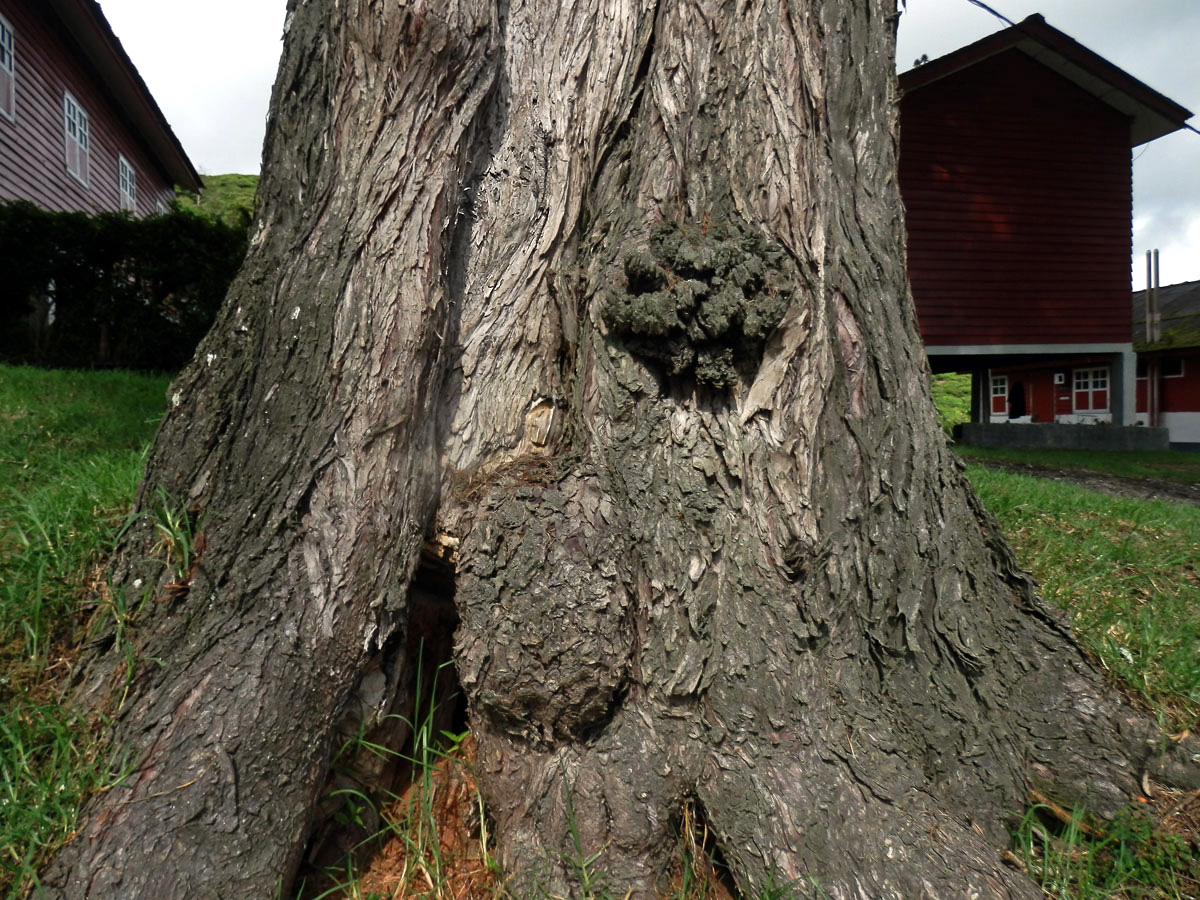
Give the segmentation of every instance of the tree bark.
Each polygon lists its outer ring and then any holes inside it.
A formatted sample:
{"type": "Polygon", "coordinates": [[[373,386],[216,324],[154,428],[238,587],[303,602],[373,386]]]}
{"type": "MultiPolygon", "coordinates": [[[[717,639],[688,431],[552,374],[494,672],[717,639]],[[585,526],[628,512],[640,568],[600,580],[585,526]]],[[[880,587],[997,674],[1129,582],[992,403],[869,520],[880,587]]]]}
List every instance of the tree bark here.
{"type": "Polygon", "coordinates": [[[100,640],[79,679],[85,696],[113,699],[113,745],[129,759],[130,777],[88,804],[78,834],[44,876],[51,897],[273,897],[287,892],[312,826],[342,717],[379,721],[413,683],[409,613],[423,545],[453,548],[453,571],[434,587],[457,604],[456,657],[478,747],[481,789],[517,896],[574,890],[571,860],[583,848],[616,896],[654,897],[685,802],[701,809],[743,891],[788,883],[795,895],[837,898],[1039,897],[1039,889],[1000,862],[1008,825],[1031,789],[1108,813],[1132,796],[1154,755],[1154,728],[1103,686],[1057,614],[1045,608],[968,486],[937,425],[904,271],[902,208],[896,182],[895,10],[890,0],[629,0],[606,4],[292,0],[267,140],[262,198],[249,257],[213,330],[177,383],[139,495],[143,517],[125,536],[111,588],[136,613],[133,645],[100,640]],[[186,510],[201,540],[186,572],[167,564],[152,511],[165,503],[186,510]]]}

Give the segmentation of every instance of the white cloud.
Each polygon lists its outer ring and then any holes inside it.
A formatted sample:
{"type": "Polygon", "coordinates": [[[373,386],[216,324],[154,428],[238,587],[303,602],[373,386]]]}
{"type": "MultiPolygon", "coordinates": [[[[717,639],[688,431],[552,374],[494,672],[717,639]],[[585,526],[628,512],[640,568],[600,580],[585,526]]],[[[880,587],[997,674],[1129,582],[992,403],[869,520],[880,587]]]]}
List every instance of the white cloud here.
{"type": "Polygon", "coordinates": [[[1136,239],[1133,272],[1133,282],[1135,289],[1141,289],[1146,283],[1145,250],[1157,248],[1160,252],[1160,283],[1166,285],[1200,280],[1200,254],[1196,253],[1200,245],[1200,212],[1196,212],[1190,220],[1182,222],[1178,228],[1160,235],[1158,240],[1152,244],[1148,242],[1139,247],[1136,239]]]}
{"type": "Polygon", "coordinates": [[[258,173],[270,92],[278,65],[286,0],[207,0],[203,3],[186,3],[179,0],[103,0],[102,9],[196,167],[203,173],[258,173]]]}

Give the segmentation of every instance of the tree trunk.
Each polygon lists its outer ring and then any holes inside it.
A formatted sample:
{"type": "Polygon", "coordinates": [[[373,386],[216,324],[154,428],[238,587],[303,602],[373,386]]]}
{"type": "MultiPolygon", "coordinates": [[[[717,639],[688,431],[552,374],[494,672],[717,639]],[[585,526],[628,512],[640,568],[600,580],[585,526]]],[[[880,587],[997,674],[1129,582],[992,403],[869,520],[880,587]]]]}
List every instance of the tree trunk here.
{"type": "Polygon", "coordinates": [[[287,894],[326,783],[340,719],[378,720],[403,704],[414,679],[412,597],[453,594],[459,619],[455,653],[478,748],[481,787],[517,896],[574,890],[571,858],[592,853],[614,896],[653,897],[685,803],[701,809],[743,891],[788,883],[796,895],[838,898],[1039,897],[1039,889],[1000,862],[1008,825],[1033,785],[1063,801],[1110,812],[1137,791],[1155,730],[1104,687],[1056,614],[1044,608],[965,482],[936,422],[904,272],[902,208],[896,182],[895,12],[889,0],[707,2],[648,0],[611,4],[292,0],[267,141],[260,210],[249,257],[214,328],[176,385],[112,579],[113,607],[127,612],[82,669],[81,691],[111,701],[114,747],[128,758],[130,776],[88,804],[79,833],[45,874],[48,894],[66,897],[273,897],[287,894]]]}

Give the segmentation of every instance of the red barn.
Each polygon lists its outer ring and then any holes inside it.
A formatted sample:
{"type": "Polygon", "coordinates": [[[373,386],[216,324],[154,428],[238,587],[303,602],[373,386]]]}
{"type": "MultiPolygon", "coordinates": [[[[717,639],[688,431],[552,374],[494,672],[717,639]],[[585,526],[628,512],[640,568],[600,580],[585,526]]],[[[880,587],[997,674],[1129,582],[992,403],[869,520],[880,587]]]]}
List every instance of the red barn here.
{"type": "Polygon", "coordinates": [[[909,274],[922,333],[933,371],[972,372],[974,421],[1095,422],[1134,423],[1136,363],[1132,345],[1130,298],[1132,211],[1132,148],[1181,128],[1191,113],[1045,23],[1041,16],[1033,16],[1012,27],[902,74],[900,184],[907,212],[909,274]]]}
{"type": "Polygon", "coordinates": [[[94,0],[0,0],[0,200],[27,200],[49,210],[101,211],[127,209],[141,215],[164,211],[173,198],[175,184],[195,192],[201,188],[200,178],[94,0]]]}

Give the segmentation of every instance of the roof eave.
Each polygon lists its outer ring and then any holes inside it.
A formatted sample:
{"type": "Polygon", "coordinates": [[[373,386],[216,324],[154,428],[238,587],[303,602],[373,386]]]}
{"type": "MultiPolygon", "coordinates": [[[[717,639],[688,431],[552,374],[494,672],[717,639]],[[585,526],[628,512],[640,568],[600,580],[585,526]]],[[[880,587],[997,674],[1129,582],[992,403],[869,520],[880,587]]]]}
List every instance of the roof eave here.
{"type": "Polygon", "coordinates": [[[1058,30],[1046,24],[1042,16],[1034,15],[1013,26],[900,75],[900,87],[910,92],[943,79],[1010,49],[1016,49],[1042,64],[1127,117],[1130,122],[1130,144],[1135,147],[1183,128],[1192,113],[1058,30]]]}

